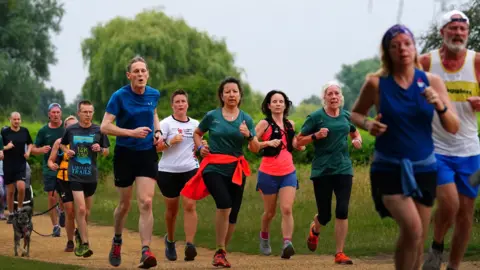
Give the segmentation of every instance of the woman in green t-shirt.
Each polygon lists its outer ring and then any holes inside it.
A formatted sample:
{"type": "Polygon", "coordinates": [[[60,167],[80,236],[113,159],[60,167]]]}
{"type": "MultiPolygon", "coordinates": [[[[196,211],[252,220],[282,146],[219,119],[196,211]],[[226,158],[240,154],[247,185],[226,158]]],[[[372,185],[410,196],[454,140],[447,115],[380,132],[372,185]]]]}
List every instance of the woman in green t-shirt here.
{"type": "Polygon", "coordinates": [[[343,109],[344,99],[340,85],[336,82],[329,82],[323,86],[320,97],[324,107],[308,115],[296,142],[301,146],[313,142],[315,149],[310,178],[313,182],[318,213],[311,224],[307,244],[311,251],[315,251],[317,247],[320,228],[327,225],[331,218],[331,207],[332,195],[334,191],[336,198],[336,218],[335,222],[336,248],[335,263],[342,264],[353,264],[352,260],[344,254],[344,246],[348,228],[348,209],[352,185],[353,171],[352,164],[349,154],[347,136],[351,137],[353,146],[357,149],[361,148],[362,140],[359,133],[350,121],[350,112],[343,109]]]}
{"type": "MultiPolygon", "coordinates": [[[[250,149],[254,152],[258,151],[259,143],[255,135],[255,128],[252,118],[239,108],[243,94],[243,90],[238,80],[234,78],[228,78],[222,81],[218,89],[218,97],[222,106],[207,113],[201,121],[194,134],[194,139],[197,149],[204,158],[196,176],[201,176],[207,190],[212,196],[216,204],[216,237],[217,247],[212,264],[215,266],[230,267],[230,263],[226,259],[226,247],[233,233],[242,201],[246,177],[250,173],[248,165],[243,156],[243,144],[248,141],[250,149]],[[202,137],[207,131],[210,138],[205,146],[202,142],[202,137]]],[[[181,194],[185,196],[185,187],[181,194]]],[[[191,186],[187,183],[187,189],[191,186]]]]}

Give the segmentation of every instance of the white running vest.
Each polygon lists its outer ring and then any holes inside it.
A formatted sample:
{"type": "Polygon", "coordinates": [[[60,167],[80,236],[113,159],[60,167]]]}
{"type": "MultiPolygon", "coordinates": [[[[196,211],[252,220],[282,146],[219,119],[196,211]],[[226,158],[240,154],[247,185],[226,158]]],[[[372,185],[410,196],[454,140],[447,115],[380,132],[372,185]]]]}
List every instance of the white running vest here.
{"type": "Polygon", "coordinates": [[[158,170],[160,171],[174,173],[181,173],[190,171],[200,167],[195,154],[195,147],[193,137],[194,132],[200,123],[197,120],[190,118],[185,122],[179,121],[170,116],[160,121],[160,127],[163,134],[163,138],[169,142],[175,135],[180,134],[183,136],[183,141],[163,151],[161,158],[158,165],[158,170]]]}
{"type": "Polygon", "coordinates": [[[451,102],[456,109],[460,122],[460,130],[454,135],[445,131],[440,122],[439,115],[435,112],[432,124],[433,132],[433,137],[436,153],[443,155],[451,156],[466,157],[480,154],[480,145],[478,135],[478,126],[476,114],[467,100],[468,97],[480,95],[480,89],[475,72],[474,60],[476,55],[474,51],[468,50],[463,65],[459,70],[452,72],[445,69],[441,61],[439,50],[434,50],[430,52],[431,59],[430,72],[439,75],[445,82],[451,102]]]}

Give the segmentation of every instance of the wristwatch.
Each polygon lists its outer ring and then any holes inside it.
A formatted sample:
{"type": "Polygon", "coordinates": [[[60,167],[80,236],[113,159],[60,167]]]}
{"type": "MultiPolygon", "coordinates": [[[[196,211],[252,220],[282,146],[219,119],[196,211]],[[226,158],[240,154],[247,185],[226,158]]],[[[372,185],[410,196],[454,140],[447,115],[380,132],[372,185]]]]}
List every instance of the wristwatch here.
{"type": "Polygon", "coordinates": [[[317,140],[317,138],[314,132],[311,136],[312,140],[313,141],[317,140]]]}
{"type": "Polygon", "coordinates": [[[253,138],[253,136],[250,132],[250,134],[247,138],[248,141],[251,141],[253,138]]]}

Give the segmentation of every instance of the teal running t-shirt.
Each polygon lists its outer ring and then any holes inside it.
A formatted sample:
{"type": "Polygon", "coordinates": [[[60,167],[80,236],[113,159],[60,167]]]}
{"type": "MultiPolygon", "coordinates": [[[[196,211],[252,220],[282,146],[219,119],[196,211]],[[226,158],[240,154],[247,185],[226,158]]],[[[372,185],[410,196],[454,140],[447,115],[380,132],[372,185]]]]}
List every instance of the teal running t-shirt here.
{"type": "MultiPolygon", "coordinates": [[[[255,130],[253,120],[248,114],[241,110],[240,111],[238,117],[233,121],[229,121],[225,120],[222,114],[222,109],[218,108],[207,113],[199,124],[198,128],[203,132],[208,132],[209,136],[208,145],[211,153],[231,155],[237,157],[243,155],[242,145],[248,140],[241,133],[239,128],[244,120],[253,137],[255,134],[255,130]]],[[[210,172],[216,172],[225,176],[232,176],[236,167],[236,163],[232,163],[230,164],[223,164],[219,165],[211,164],[206,167],[203,172],[204,174],[210,172]]]]}

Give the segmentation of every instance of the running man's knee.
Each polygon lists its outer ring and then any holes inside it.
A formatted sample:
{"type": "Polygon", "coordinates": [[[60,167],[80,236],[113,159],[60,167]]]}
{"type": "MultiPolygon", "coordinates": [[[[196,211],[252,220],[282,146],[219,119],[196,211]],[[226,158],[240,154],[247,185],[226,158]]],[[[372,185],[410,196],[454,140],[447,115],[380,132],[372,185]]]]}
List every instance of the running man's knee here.
{"type": "Polygon", "coordinates": [[[143,197],[145,198],[139,198],[138,201],[140,212],[151,212],[152,210],[152,198],[148,197],[143,197]]]}
{"type": "Polygon", "coordinates": [[[77,210],[77,214],[80,216],[85,217],[87,216],[87,209],[85,205],[79,205],[77,210]]]}
{"type": "Polygon", "coordinates": [[[439,186],[437,188],[436,196],[438,207],[437,211],[440,211],[446,215],[453,217],[456,216],[460,206],[459,197],[457,189],[454,183],[450,183],[452,184],[447,184],[439,186]]]}
{"type": "Polygon", "coordinates": [[[16,189],[20,192],[24,192],[25,190],[25,182],[23,181],[17,181],[15,187],[16,185],[16,189]]]}
{"type": "Polygon", "coordinates": [[[74,219],[74,211],[73,204],[71,203],[65,203],[64,206],[64,211],[66,215],[66,218],[69,219],[74,219]]]}
{"type": "Polygon", "coordinates": [[[459,222],[468,222],[470,225],[473,221],[473,219],[475,204],[475,200],[474,198],[470,198],[463,195],[460,195],[459,200],[459,208],[456,216],[457,220],[457,224],[459,222]]]}
{"type": "Polygon", "coordinates": [[[50,192],[48,192],[48,202],[50,207],[57,203],[57,199],[54,195],[56,194],[52,191],[50,192]]]}

